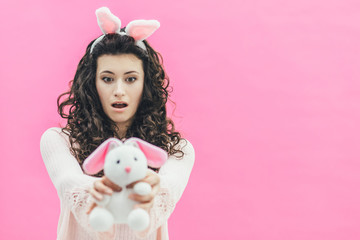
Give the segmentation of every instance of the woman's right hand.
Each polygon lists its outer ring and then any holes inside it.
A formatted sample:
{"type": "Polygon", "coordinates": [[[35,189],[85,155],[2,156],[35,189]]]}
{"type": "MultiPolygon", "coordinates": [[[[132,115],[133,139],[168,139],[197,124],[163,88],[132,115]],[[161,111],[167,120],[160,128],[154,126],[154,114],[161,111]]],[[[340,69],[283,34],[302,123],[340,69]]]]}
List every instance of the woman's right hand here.
{"type": "MultiPolygon", "coordinates": [[[[112,182],[105,176],[103,176],[103,177],[95,181],[92,187],[93,188],[90,188],[89,192],[94,199],[98,201],[104,200],[102,199],[104,198],[103,195],[105,194],[111,196],[113,192],[119,192],[123,189],[122,188],[112,182]]],[[[88,215],[92,210],[92,209],[96,207],[98,205],[95,203],[93,203],[87,213],[88,215]]]]}

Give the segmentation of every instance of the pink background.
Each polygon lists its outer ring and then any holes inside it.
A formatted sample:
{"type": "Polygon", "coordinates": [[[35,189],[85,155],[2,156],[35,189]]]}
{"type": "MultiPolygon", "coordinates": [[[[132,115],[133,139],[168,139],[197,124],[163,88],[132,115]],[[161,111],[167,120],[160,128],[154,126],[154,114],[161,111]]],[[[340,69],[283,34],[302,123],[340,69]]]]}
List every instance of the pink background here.
{"type": "Polygon", "coordinates": [[[149,1],[71,1],[19,0],[15,1],[1,1],[0,57],[1,161],[0,239],[55,239],[59,210],[58,197],[44,166],[39,149],[40,136],[46,129],[59,123],[56,106],[56,97],[66,90],[87,44],[100,34],[94,14],[95,8],[107,6],[126,23],[135,19],[159,19],[162,27],[148,40],[161,53],[174,90],[171,97],[177,105],[174,117],[178,129],[195,145],[196,161],[189,184],[169,223],[170,239],[183,239],[328,239],[360,239],[360,164],[359,160],[360,112],[360,46],[360,2],[353,0],[313,0],[291,1],[278,0],[178,1],[155,0],[149,1]]]}

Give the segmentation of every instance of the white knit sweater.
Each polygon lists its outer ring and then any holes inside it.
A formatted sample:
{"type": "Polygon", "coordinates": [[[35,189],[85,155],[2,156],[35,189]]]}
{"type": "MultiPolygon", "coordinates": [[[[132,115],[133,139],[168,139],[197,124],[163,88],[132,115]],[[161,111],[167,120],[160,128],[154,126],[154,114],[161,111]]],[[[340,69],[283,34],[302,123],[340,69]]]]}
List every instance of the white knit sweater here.
{"type": "Polygon", "coordinates": [[[189,141],[182,140],[180,146],[185,154],[182,159],[178,159],[174,156],[170,156],[167,161],[161,168],[159,172],[160,180],[160,190],[154,201],[154,205],[150,211],[150,226],[146,231],[139,233],[133,231],[125,225],[115,225],[110,231],[103,233],[96,232],[89,226],[87,211],[92,203],[90,195],[88,191],[97,178],[84,174],[78,162],[70,152],[69,147],[70,146],[68,136],[61,132],[61,128],[50,128],[44,132],[41,138],[40,146],[41,152],[46,168],[59,196],[61,209],[57,232],[57,239],[61,240],[66,239],[82,240],[109,239],[122,239],[126,240],[145,239],[149,240],[168,239],[167,224],[167,220],[174,209],[176,204],[179,200],[187,184],[194,162],[195,155],[193,147],[189,141]]]}

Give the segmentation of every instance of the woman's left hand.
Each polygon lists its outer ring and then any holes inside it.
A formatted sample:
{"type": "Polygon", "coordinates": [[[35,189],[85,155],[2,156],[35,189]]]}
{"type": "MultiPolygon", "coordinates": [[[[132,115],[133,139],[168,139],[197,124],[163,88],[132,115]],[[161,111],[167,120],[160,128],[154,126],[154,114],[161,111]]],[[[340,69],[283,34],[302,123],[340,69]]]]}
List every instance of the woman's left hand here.
{"type": "Polygon", "coordinates": [[[147,173],[147,174],[145,178],[130,185],[127,187],[133,187],[136,183],[141,182],[145,182],[151,185],[152,189],[150,194],[146,195],[131,194],[130,193],[129,198],[135,201],[138,201],[139,203],[135,205],[136,208],[139,207],[149,212],[154,203],[154,199],[158,192],[159,192],[160,186],[160,177],[153,171],[149,169],[148,168],[147,173]]]}

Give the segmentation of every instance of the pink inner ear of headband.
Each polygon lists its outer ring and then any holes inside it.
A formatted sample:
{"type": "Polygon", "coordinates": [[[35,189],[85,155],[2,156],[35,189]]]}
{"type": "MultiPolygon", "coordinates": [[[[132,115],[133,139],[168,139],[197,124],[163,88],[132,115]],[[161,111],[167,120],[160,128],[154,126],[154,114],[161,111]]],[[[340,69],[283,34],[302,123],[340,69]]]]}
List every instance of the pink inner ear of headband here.
{"type": "Polygon", "coordinates": [[[119,34],[121,26],[121,22],[119,18],[112,14],[108,8],[106,7],[102,7],[98,9],[95,12],[97,19],[98,24],[104,35],[105,34],[118,32],[119,34]]]}
{"type": "Polygon", "coordinates": [[[125,30],[127,34],[134,38],[137,41],[141,41],[147,38],[153,34],[160,26],[159,22],[155,20],[134,20],[128,24],[125,30]]]}

